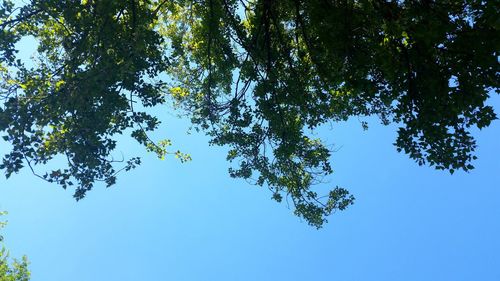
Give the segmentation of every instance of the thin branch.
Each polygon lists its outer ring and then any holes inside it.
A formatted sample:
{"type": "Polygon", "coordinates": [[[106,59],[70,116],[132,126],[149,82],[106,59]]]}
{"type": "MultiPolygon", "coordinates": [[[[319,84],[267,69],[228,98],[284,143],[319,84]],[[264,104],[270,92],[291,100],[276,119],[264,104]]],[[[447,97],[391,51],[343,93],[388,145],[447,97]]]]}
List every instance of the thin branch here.
{"type": "Polygon", "coordinates": [[[0,24],[0,28],[3,29],[7,26],[11,24],[16,24],[19,22],[26,20],[31,17],[43,11],[42,9],[38,9],[38,10],[33,11],[21,17],[16,18],[11,20],[6,21],[0,24]]]}

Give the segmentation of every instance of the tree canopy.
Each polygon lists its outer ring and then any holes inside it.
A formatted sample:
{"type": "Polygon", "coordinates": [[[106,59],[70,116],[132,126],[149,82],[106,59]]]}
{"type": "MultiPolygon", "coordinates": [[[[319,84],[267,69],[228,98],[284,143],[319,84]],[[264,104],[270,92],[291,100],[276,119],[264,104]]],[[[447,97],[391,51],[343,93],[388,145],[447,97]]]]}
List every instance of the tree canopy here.
{"type": "MultiPolygon", "coordinates": [[[[28,261],[26,256],[22,257],[21,261],[14,259],[11,263],[9,260],[9,256],[8,252],[5,247],[1,244],[0,253],[0,281],[26,281],[30,280],[30,273],[28,269],[28,261]]],[[[0,231],[6,224],[6,222],[0,220],[0,231]]],[[[6,212],[0,211],[0,217],[6,214],[6,212]]],[[[3,241],[3,237],[4,236],[0,235],[0,245],[3,241]]]]}
{"type": "Polygon", "coordinates": [[[113,158],[117,134],[128,134],[160,157],[173,154],[185,162],[190,155],[170,150],[170,140],[154,141],[147,134],[159,127],[159,118],[148,113],[148,107],[172,105],[190,118],[195,127],[209,135],[212,144],[230,147],[227,159],[234,164],[229,173],[232,177],[243,178],[270,189],[275,200],[291,199],[296,213],[312,225],[320,227],[331,212],[344,209],[355,200],[343,187],[334,187],[325,197],[312,187],[333,172],[329,161],[332,152],[313,132],[327,122],[343,121],[353,116],[378,116],[383,124],[395,123],[399,126],[396,149],[407,154],[420,165],[426,164],[441,170],[472,170],[476,144],[470,129],[487,127],[496,117],[493,108],[485,104],[490,94],[498,93],[499,7],[495,1],[464,0],[460,1],[304,0],[34,0],[17,7],[11,0],[0,0],[0,99],[0,131],[12,148],[0,165],[8,177],[26,166],[43,179],[66,187],[76,185],[75,199],[82,199],[98,180],[109,186],[115,184],[117,172],[131,169],[140,164],[140,158],[131,158],[123,164],[113,158]],[[37,43],[37,56],[32,66],[17,57],[17,43],[24,38],[34,38],[37,43]],[[66,158],[67,166],[41,173],[44,164],[59,156],[66,158]]]}

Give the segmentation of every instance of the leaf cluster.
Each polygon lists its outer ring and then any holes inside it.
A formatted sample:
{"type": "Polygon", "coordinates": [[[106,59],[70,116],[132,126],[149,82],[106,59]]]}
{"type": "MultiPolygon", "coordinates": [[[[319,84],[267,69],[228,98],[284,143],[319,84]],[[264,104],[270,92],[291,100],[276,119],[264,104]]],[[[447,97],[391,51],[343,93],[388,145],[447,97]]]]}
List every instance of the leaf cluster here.
{"type": "MultiPolygon", "coordinates": [[[[12,261],[9,260],[9,253],[2,244],[0,251],[0,281],[28,281],[30,278],[30,273],[28,269],[29,264],[26,256],[23,256],[21,260],[17,260],[15,259],[12,261]]],[[[0,231],[6,224],[6,222],[0,221],[0,231]]],[[[8,213],[6,212],[0,211],[0,217],[8,213]]],[[[3,242],[3,238],[0,234],[0,242],[3,242]]]]}

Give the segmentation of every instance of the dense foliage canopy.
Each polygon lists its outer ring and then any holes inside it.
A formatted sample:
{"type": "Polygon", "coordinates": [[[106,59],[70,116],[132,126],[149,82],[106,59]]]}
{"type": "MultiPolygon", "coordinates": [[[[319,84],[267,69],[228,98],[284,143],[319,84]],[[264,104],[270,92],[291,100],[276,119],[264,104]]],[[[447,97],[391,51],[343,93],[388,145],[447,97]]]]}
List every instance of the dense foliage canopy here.
{"type": "Polygon", "coordinates": [[[3,158],[2,166],[8,176],[26,166],[39,176],[64,187],[76,185],[76,199],[82,199],[98,180],[114,185],[118,170],[128,170],[141,163],[139,158],[132,158],[121,166],[113,157],[117,134],[127,133],[160,157],[172,153],[183,160],[189,160],[189,155],[169,150],[169,140],[153,141],[147,133],[156,129],[160,119],[149,114],[146,108],[171,103],[180,111],[188,114],[196,127],[211,136],[213,144],[230,147],[227,159],[235,164],[229,171],[231,176],[247,179],[272,190],[274,200],[281,201],[285,197],[293,202],[296,213],[318,228],[332,211],[345,209],[354,200],[344,188],[336,187],[326,196],[318,195],[312,187],[333,171],[329,163],[331,150],[314,136],[314,129],[326,123],[346,120],[351,116],[378,116],[384,124],[397,123],[399,128],[395,146],[421,165],[426,164],[451,172],[472,169],[476,144],[469,129],[487,127],[496,116],[492,108],[484,104],[490,93],[498,92],[499,8],[497,1],[464,0],[460,1],[304,0],[35,0],[17,8],[10,0],[0,0],[0,99],[0,129],[13,150],[3,158]],[[18,59],[16,45],[23,38],[35,38],[38,45],[36,61],[31,66],[18,59]],[[44,174],[36,170],[58,155],[67,158],[67,166],[44,174]]]}

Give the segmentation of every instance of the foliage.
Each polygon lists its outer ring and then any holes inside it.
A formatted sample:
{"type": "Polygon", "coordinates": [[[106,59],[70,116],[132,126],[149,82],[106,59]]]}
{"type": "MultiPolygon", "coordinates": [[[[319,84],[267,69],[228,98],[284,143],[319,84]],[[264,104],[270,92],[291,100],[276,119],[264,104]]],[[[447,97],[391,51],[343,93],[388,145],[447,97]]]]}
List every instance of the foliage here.
{"type": "MultiPolygon", "coordinates": [[[[0,166],[8,177],[26,165],[32,170],[59,155],[66,157],[68,166],[40,176],[65,187],[76,184],[75,198],[81,199],[96,181],[105,181],[108,186],[115,183],[118,169],[111,155],[116,146],[115,135],[127,133],[161,158],[170,153],[168,140],[158,144],[149,138],[147,132],[156,129],[160,121],[146,112],[146,108],[171,102],[189,115],[195,127],[212,137],[211,144],[230,147],[227,159],[236,165],[228,171],[232,177],[244,178],[271,189],[274,200],[291,199],[295,207],[295,213],[319,228],[331,212],[344,209],[355,200],[345,189],[336,186],[327,196],[320,196],[312,187],[333,172],[329,160],[332,151],[314,136],[315,129],[326,123],[346,120],[350,117],[378,115],[383,124],[395,123],[400,126],[394,146],[421,165],[428,164],[442,170],[472,170],[476,144],[470,129],[487,127],[496,116],[492,108],[484,103],[491,92],[498,92],[499,8],[494,1],[464,0],[418,1],[350,0],[343,1],[267,0],[167,0],[94,1],[34,0],[17,10],[9,0],[0,0],[1,35],[0,70],[3,80],[0,94],[4,101],[0,113],[0,131],[6,132],[4,139],[14,147],[0,166]],[[36,64],[31,68],[16,59],[16,42],[25,37],[37,38],[38,47],[36,64]]],[[[128,170],[141,163],[139,158],[132,158],[121,169],[128,170]]],[[[182,160],[190,160],[189,155],[172,152],[182,160]]]]}
{"type": "Polygon", "coordinates": [[[30,273],[28,269],[28,261],[25,255],[20,261],[15,259],[9,265],[9,257],[8,253],[5,248],[0,249],[0,281],[25,281],[30,280],[30,273]]]}
{"type": "MultiPolygon", "coordinates": [[[[10,265],[9,262],[9,255],[7,250],[3,246],[0,250],[0,281],[28,281],[30,278],[30,273],[28,270],[28,261],[26,256],[22,257],[21,261],[14,259],[10,265]]],[[[7,223],[0,221],[0,229],[2,229],[7,223]]],[[[3,237],[0,234],[0,242],[3,241],[3,237]]],[[[0,216],[7,214],[0,211],[0,216]]]]}

